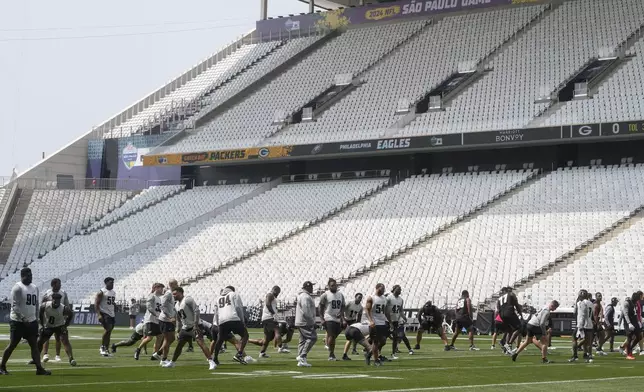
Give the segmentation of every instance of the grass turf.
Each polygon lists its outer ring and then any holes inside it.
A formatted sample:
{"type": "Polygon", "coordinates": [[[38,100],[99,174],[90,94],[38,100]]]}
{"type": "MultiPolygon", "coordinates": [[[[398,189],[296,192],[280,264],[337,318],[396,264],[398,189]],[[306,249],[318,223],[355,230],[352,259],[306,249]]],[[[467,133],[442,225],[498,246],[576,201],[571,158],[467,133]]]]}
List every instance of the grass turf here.
{"type": "MultiPolygon", "coordinates": [[[[78,366],[72,369],[63,350],[61,363],[50,362],[45,366],[54,373],[51,377],[36,376],[33,366],[27,365],[29,358],[28,345],[21,344],[8,363],[9,376],[0,376],[0,391],[64,391],[75,392],[111,389],[141,392],[183,388],[187,392],[212,391],[319,391],[416,391],[473,390],[485,392],[508,388],[517,391],[541,391],[546,390],[573,391],[612,391],[618,388],[639,389],[644,380],[642,360],[628,361],[616,353],[596,358],[593,364],[579,363],[567,364],[570,353],[568,340],[560,339],[552,341],[556,349],[550,357],[555,363],[543,366],[534,345],[521,355],[515,364],[498,350],[490,351],[490,337],[477,337],[478,352],[466,351],[467,340],[459,337],[456,346],[463,349],[455,352],[444,352],[441,342],[431,335],[424,337],[421,350],[410,356],[404,351],[399,359],[380,368],[366,367],[362,356],[353,356],[350,362],[328,362],[321,335],[315,348],[309,355],[310,368],[296,368],[295,351],[298,337],[297,332],[290,344],[292,354],[279,354],[269,349],[271,357],[245,366],[233,362],[231,352],[220,355],[221,365],[214,371],[208,371],[207,362],[197,346],[194,353],[184,352],[174,369],[159,368],[159,363],[142,354],[140,361],[133,360],[133,347],[120,348],[114,358],[99,357],[98,350],[101,329],[96,327],[69,327],[71,339],[78,366]]],[[[132,332],[128,329],[118,328],[113,333],[113,342],[128,338],[132,332]]],[[[0,344],[2,351],[8,342],[8,325],[0,325],[0,344]]],[[[341,348],[345,341],[341,334],[335,354],[340,358],[341,348]]],[[[257,359],[258,347],[249,345],[247,352],[257,359]]],[[[260,338],[261,331],[253,330],[250,338],[260,338]]],[[[52,358],[55,351],[52,338],[49,352],[52,358]]],[[[389,343],[384,350],[386,355],[391,355],[389,343]]]]}

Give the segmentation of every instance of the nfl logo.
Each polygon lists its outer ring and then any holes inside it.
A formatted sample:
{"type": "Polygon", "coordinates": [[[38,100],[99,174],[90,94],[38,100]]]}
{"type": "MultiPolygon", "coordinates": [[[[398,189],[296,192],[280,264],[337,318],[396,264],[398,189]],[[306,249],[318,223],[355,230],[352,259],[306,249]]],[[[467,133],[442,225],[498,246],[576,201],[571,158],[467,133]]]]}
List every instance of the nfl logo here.
{"type": "Polygon", "coordinates": [[[138,156],[138,150],[132,143],[128,143],[128,145],[123,149],[122,154],[122,159],[125,166],[129,171],[136,165],[138,156]]]}

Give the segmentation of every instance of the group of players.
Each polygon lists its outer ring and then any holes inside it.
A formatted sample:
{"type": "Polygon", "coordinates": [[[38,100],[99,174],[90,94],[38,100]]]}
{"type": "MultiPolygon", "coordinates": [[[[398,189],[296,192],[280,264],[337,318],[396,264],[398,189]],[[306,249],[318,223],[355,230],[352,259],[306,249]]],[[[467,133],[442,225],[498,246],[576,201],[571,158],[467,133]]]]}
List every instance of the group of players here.
{"type": "MultiPolygon", "coordinates": [[[[219,364],[219,355],[227,342],[237,348],[233,360],[242,364],[255,360],[244,352],[248,342],[260,347],[259,358],[268,358],[267,349],[272,341],[279,353],[289,353],[288,346],[295,329],[299,330],[297,366],[309,367],[307,356],[317,340],[316,313],[320,315],[325,332],[324,344],[329,354],[328,361],[336,361],[336,340],[343,331],[347,341],[342,352],[342,360],[350,360],[349,349],[355,356],[357,345],[363,346],[366,363],[378,366],[397,357],[400,342],[404,343],[410,355],[420,349],[423,331],[434,331],[441,337],[446,351],[452,350],[461,331],[468,331],[470,349],[475,352],[472,303],[466,290],[457,301],[454,333],[450,343],[445,333],[448,326],[441,311],[428,300],[418,312],[419,329],[413,350],[405,334],[406,319],[401,287],[396,284],[388,294],[383,284],[378,284],[362,306],[363,294],[357,293],[352,301],[346,302],[334,279],[330,279],[317,307],[312,295],[314,283],[306,281],[297,296],[294,324],[278,319],[277,298],[282,290],[276,285],[266,294],[261,319],[264,335],[263,339],[249,339],[242,302],[234,287],[228,286],[219,292],[212,324],[200,318],[198,304],[172,279],[167,286],[155,282],[147,299],[147,308],[143,321],[135,327],[130,339],[110,345],[112,331],[114,327],[116,296],[113,277],[104,278],[104,287],[96,294],[95,309],[104,331],[99,352],[103,356],[110,356],[120,347],[137,345],[133,358],[139,360],[142,351],[147,352],[147,345],[156,338],[151,359],[159,360],[162,367],[173,368],[187,343],[192,350],[192,342],[196,341],[213,371],[219,364]],[[381,354],[388,339],[392,342],[390,359],[381,354]],[[170,358],[170,348],[176,339],[177,344],[170,358]],[[204,338],[211,340],[207,347],[204,338]]],[[[6,363],[22,338],[29,343],[33,362],[39,375],[52,374],[41,365],[48,360],[48,341],[54,335],[56,339],[56,361],[60,361],[60,345],[64,347],[72,366],[76,365],[67,331],[73,317],[68,298],[58,279],[52,280],[50,288],[41,299],[29,268],[21,270],[21,280],[13,287],[9,345],[5,350],[0,363],[0,374],[7,374],[6,363]]],[[[543,363],[550,363],[547,357],[551,334],[550,314],[560,305],[554,300],[537,312],[524,317],[516,296],[510,288],[504,288],[496,304],[493,349],[499,334],[503,351],[515,360],[528,345],[533,344],[541,351],[543,363]],[[510,347],[518,340],[516,350],[510,347]]],[[[573,339],[573,362],[578,360],[577,353],[580,348],[587,363],[593,361],[592,348],[596,338],[597,355],[606,355],[602,346],[608,341],[613,352],[616,297],[604,308],[601,293],[596,293],[595,298],[585,290],[581,290],[574,308],[578,326],[573,339]]],[[[620,349],[628,359],[634,359],[633,350],[642,340],[642,304],[644,295],[640,290],[624,301],[621,314],[628,337],[620,349]]]]}

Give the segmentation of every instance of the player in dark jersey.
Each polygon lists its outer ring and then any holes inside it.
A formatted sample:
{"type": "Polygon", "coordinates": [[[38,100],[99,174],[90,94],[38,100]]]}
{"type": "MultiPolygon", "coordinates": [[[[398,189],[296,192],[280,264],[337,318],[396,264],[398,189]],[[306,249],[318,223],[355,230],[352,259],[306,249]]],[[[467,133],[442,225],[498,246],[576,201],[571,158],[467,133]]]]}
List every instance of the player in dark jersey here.
{"type": "Polygon", "coordinates": [[[503,324],[503,329],[507,332],[510,337],[509,341],[505,342],[504,347],[507,352],[511,351],[511,346],[514,342],[521,334],[523,324],[519,315],[523,314],[517,298],[513,292],[511,287],[506,287],[506,294],[499,299],[499,305],[500,314],[503,324]]]}
{"type": "Polygon", "coordinates": [[[456,326],[449,349],[453,350],[455,349],[454,345],[462,329],[464,329],[468,332],[470,345],[470,351],[476,351],[480,350],[474,345],[474,333],[473,310],[468,290],[464,290],[457,303],[456,310],[456,321],[455,326],[456,326]]]}
{"type": "Polygon", "coordinates": [[[443,316],[439,309],[428,300],[419,311],[417,317],[419,323],[419,327],[416,339],[416,345],[413,349],[420,350],[420,344],[422,340],[423,331],[431,332],[432,330],[441,337],[444,344],[444,350],[448,351],[450,348],[443,325],[443,316]]]}
{"type": "MultiPolygon", "coordinates": [[[[604,318],[603,322],[604,336],[604,343],[608,341],[609,343],[609,352],[614,352],[615,322],[615,308],[618,304],[618,300],[616,297],[612,297],[610,303],[605,306],[604,311],[604,318]]],[[[603,344],[599,346],[599,350],[603,351],[603,344]]]]}

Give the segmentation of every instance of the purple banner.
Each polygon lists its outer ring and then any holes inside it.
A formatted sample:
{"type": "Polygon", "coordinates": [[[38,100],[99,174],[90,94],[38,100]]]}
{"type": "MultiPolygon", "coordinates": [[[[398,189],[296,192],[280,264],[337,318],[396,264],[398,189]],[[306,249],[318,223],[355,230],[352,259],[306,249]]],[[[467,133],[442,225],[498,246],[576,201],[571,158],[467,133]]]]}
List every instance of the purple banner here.
{"type": "Polygon", "coordinates": [[[257,21],[256,26],[257,33],[264,39],[278,39],[292,36],[307,35],[312,31],[337,29],[351,25],[364,24],[394,20],[400,20],[422,16],[430,17],[438,14],[501,6],[545,3],[549,0],[414,0],[401,0],[403,1],[385,3],[361,7],[347,8],[320,13],[293,16],[289,17],[257,21]]]}

